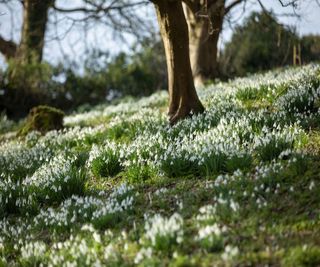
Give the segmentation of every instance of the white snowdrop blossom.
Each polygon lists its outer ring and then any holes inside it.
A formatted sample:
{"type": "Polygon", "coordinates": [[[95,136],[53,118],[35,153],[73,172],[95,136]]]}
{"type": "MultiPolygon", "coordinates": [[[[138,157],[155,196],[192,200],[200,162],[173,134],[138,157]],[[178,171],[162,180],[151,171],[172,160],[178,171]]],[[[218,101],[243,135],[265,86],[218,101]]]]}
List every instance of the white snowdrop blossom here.
{"type": "Polygon", "coordinates": [[[198,233],[197,240],[201,240],[212,237],[212,235],[218,236],[219,237],[224,233],[228,230],[227,229],[225,226],[221,227],[219,227],[219,225],[215,223],[216,224],[210,225],[208,225],[204,227],[200,228],[198,233]]]}
{"type": "Polygon", "coordinates": [[[158,242],[161,242],[162,238],[168,239],[174,241],[172,242],[181,243],[183,239],[183,219],[178,213],[174,213],[171,217],[167,218],[162,216],[158,214],[149,219],[149,220],[145,225],[145,238],[150,241],[152,246],[156,246],[158,242]]]}
{"type": "Polygon", "coordinates": [[[35,241],[37,242],[31,242],[24,245],[21,249],[21,257],[24,259],[31,259],[29,258],[41,259],[42,256],[43,258],[45,251],[46,253],[47,248],[45,243],[40,241],[35,241]]]}
{"type": "Polygon", "coordinates": [[[224,251],[221,256],[221,257],[224,261],[228,261],[232,260],[239,254],[239,250],[238,247],[234,247],[230,245],[227,245],[224,250],[224,251]]]}
{"type": "Polygon", "coordinates": [[[139,264],[142,261],[147,258],[151,258],[152,256],[152,248],[148,247],[149,248],[141,248],[141,250],[137,253],[135,258],[134,261],[135,264],[139,264]]]}

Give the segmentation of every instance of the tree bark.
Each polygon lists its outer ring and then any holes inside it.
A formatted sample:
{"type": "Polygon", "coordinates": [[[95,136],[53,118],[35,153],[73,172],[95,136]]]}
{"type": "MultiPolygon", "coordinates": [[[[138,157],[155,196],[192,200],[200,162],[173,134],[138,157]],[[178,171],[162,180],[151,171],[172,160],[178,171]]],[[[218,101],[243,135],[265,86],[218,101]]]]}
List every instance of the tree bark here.
{"type": "Polygon", "coordinates": [[[225,0],[208,0],[208,10],[207,15],[210,17],[206,18],[198,16],[199,8],[205,8],[200,5],[200,1],[197,0],[192,3],[195,6],[184,4],[184,9],[189,28],[190,50],[190,58],[193,75],[196,86],[203,86],[206,81],[219,77],[218,50],[218,43],[220,34],[222,30],[223,22],[225,11],[225,0]]]}
{"type": "Polygon", "coordinates": [[[5,40],[5,39],[0,36],[0,51],[4,56],[7,60],[12,58],[15,57],[16,52],[17,48],[17,46],[14,42],[5,40]]]}
{"type": "Polygon", "coordinates": [[[18,60],[24,63],[41,62],[43,53],[44,42],[46,26],[48,18],[48,10],[55,0],[24,0],[23,5],[24,5],[23,18],[23,24],[20,44],[18,48],[16,56],[18,60]]]}
{"type": "Polygon", "coordinates": [[[169,102],[169,110],[168,112],[170,124],[174,124],[178,121],[188,116],[192,113],[200,113],[204,111],[204,108],[197,95],[194,84],[191,68],[189,54],[189,47],[188,28],[183,11],[181,0],[153,0],[156,10],[161,34],[164,44],[166,56],[168,76],[169,102]]]}

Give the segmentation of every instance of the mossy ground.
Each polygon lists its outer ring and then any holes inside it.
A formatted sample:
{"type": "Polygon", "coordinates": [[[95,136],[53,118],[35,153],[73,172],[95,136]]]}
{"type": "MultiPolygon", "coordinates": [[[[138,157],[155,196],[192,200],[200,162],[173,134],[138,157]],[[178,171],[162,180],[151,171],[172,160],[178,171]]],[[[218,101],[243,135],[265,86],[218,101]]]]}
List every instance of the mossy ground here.
{"type": "Polygon", "coordinates": [[[63,111],[60,110],[52,107],[46,106],[42,105],[44,106],[38,106],[31,109],[24,125],[23,125],[18,133],[19,135],[24,136],[33,131],[37,131],[43,133],[45,133],[52,130],[59,130],[63,128],[63,119],[64,115],[63,111]]]}

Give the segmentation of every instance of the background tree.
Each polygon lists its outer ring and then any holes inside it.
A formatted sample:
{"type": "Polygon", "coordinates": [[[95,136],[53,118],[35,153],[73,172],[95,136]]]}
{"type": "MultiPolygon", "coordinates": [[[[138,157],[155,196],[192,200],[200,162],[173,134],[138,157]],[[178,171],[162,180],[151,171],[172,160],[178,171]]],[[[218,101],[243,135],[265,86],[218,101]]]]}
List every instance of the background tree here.
{"type": "Polygon", "coordinates": [[[305,35],[307,36],[303,36],[300,41],[301,45],[301,51],[302,59],[302,63],[308,63],[312,61],[320,61],[320,36],[318,35],[305,35]]]}
{"type": "Polygon", "coordinates": [[[164,55],[163,43],[155,35],[154,38],[146,38],[138,43],[133,47],[133,51],[129,54],[123,52],[118,55],[108,64],[104,70],[109,89],[117,90],[122,95],[144,96],[149,95],[157,90],[163,89],[167,89],[167,82],[166,63],[164,55]]]}
{"type": "MultiPolygon", "coordinates": [[[[164,44],[167,62],[169,87],[169,113],[170,123],[173,124],[192,113],[199,113],[205,110],[197,95],[194,84],[190,61],[189,36],[188,27],[182,6],[182,0],[151,0],[154,4],[156,9],[160,30],[164,44]]],[[[207,0],[205,3],[205,14],[209,24],[205,27],[215,33],[215,23],[217,23],[217,30],[221,32],[223,17],[235,6],[244,1],[236,0],[226,7],[224,0],[217,0],[213,1],[207,0]]],[[[202,2],[187,0],[185,2],[188,8],[197,16],[196,12],[201,6],[202,2]]],[[[294,6],[298,0],[294,0],[284,4],[279,0],[284,5],[290,5],[294,6]]],[[[194,74],[199,75],[203,75],[194,68],[194,74]]],[[[212,56],[209,52],[205,49],[206,57],[212,56]]],[[[200,54],[200,49],[196,48],[195,54],[200,54]]],[[[194,34],[195,38],[199,38],[199,34],[194,34]]],[[[199,58],[199,56],[194,56],[192,60],[199,58]]],[[[189,24],[189,31],[193,28],[189,24]]],[[[202,43],[198,40],[198,47],[202,43]]],[[[197,62],[206,62],[198,60],[197,62]]]]}
{"type": "Polygon", "coordinates": [[[245,0],[235,0],[227,4],[227,0],[183,0],[186,17],[188,23],[190,46],[190,56],[194,79],[196,85],[203,85],[208,80],[219,77],[218,50],[218,41],[223,28],[223,23],[230,11],[237,6],[246,2],[245,0]]]}
{"type": "Polygon", "coordinates": [[[232,38],[225,46],[222,56],[221,63],[224,74],[229,77],[232,76],[242,76],[248,73],[271,69],[271,68],[283,66],[292,63],[292,56],[293,46],[298,44],[299,38],[294,29],[291,29],[279,23],[276,18],[272,13],[262,12],[261,13],[253,12],[245,21],[243,25],[235,28],[232,38]]]}
{"type": "MultiPolygon", "coordinates": [[[[90,77],[83,71],[84,77],[79,77],[79,73],[74,73],[76,67],[71,70],[60,70],[42,61],[44,45],[49,40],[53,40],[60,44],[61,38],[74,29],[86,31],[92,25],[96,26],[100,23],[113,33],[119,33],[118,38],[124,33],[138,34],[145,33],[144,23],[136,10],[150,2],[135,0],[123,0],[119,1],[107,0],[97,0],[89,1],[85,0],[75,1],[39,0],[0,0],[0,7],[7,11],[1,14],[8,19],[21,16],[20,9],[23,14],[18,43],[0,37],[0,51],[8,61],[8,66],[4,72],[0,74],[0,87],[5,91],[0,96],[0,110],[14,117],[22,116],[32,107],[41,104],[47,104],[62,108],[70,108],[81,104],[85,101],[92,103],[104,100],[109,84],[101,84],[108,79],[99,77],[98,81],[94,80],[98,75],[90,77]],[[81,88],[81,94],[78,93],[81,88]]],[[[65,58],[63,64],[71,66],[70,62],[65,58]]],[[[80,42],[86,43],[85,37],[80,42]]],[[[11,23],[12,31],[14,31],[13,23],[11,23]]],[[[82,57],[78,53],[76,57],[82,57]]],[[[55,49],[59,49],[58,45],[55,49]]]]}
{"type": "MultiPolygon", "coordinates": [[[[45,35],[48,22],[48,12],[50,8],[53,13],[52,18],[58,17],[62,20],[59,14],[72,21],[72,26],[78,23],[93,21],[103,23],[115,31],[138,33],[142,28],[143,22],[137,14],[135,8],[140,7],[147,4],[149,2],[140,0],[131,1],[127,0],[117,1],[108,0],[108,1],[95,0],[91,1],[83,0],[79,2],[75,5],[68,8],[62,6],[58,6],[56,0],[24,0],[18,1],[0,0],[0,4],[9,5],[14,2],[22,4],[23,10],[23,21],[21,29],[21,34],[20,43],[16,44],[11,40],[6,40],[0,36],[0,52],[8,59],[14,58],[24,63],[41,62],[43,53],[43,49],[45,41],[45,35]]],[[[52,26],[57,26],[58,22],[53,19],[51,22],[52,26]]],[[[65,30],[70,32],[70,28],[65,30]]],[[[58,26],[63,28],[63,25],[58,26]]],[[[55,38],[58,39],[57,35],[55,38]]]]}
{"type": "Polygon", "coordinates": [[[48,10],[55,0],[25,0],[21,2],[23,6],[23,23],[21,31],[21,40],[19,45],[15,44],[14,42],[5,40],[0,36],[0,51],[7,59],[14,58],[19,59],[20,62],[29,63],[33,60],[39,63],[42,59],[42,55],[43,51],[44,41],[46,26],[48,18],[48,10]]]}
{"type": "Polygon", "coordinates": [[[169,107],[168,115],[171,124],[175,123],[179,120],[184,118],[192,113],[200,113],[204,111],[204,108],[197,95],[194,84],[190,62],[189,53],[189,47],[188,26],[184,14],[181,0],[152,0],[155,6],[161,34],[165,49],[168,74],[169,107]]]}
{"type": "MultiPolygon", "coordinates": [[[[246,12],[247,4],[249,3],[258,5],[265,11],[269,12],[265,7],[261,0],[252,1],[242,0],[183,0],[184,4],[184,9],[189,27],[190,49],[190,57],[193,74],[196,85],[203,85],[206,81],[214,79],[221,76],[219,65],[218,52],[218,41],[223,29],[224,23],[228,22],[232,23],[233,11],[241,8],[242,13],[246,12]]],[[[298,16],[296,9],[300,0],[278,0],[278,1],[282,7],[289,7],[294,11],[286,15],[291,15],[298,16]]]]}

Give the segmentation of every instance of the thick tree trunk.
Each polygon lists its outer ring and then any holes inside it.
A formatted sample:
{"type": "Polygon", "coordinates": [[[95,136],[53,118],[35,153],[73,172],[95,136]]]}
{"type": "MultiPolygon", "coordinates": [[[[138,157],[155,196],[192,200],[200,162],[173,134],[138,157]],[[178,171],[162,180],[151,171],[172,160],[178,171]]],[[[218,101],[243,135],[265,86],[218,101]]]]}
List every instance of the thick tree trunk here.
{"type": "Polygon", "coordinates": [[[18,60],[24,63],[37,62],[41,62],[43,53],[44,42],[46,26],[48,17],[48,11],[49,7],[53,4],[53,0],[24,0],[23,27],[22,26],[21,42],[18,48],[16,56],[18,60]]]}
{"type": "Polygon", "coordinates": [[[200,86],[204,85],[206,81],[219,77],[218,50],[218,44],[219,38],[222,28],[224,16],[225,0],[215,0],[213,1],[208,1],[208,12],[209,18],[200,17],[197,13],[200,10],[197,8],[191,9],[186,5],[184,5],[184,9],[189,28],[190,50],[190,58],[193,75],[196,86],[200,86]]]}
{"type": "Polygon", "coordinates": [[[169,98],[169,111],[168,113],[171,124],[175,124],[179,120],[188,116],[192,113],[200,113],[204,111],[204,108],[197,95],[194,84],[192,74],[189,55],[189,48],[188,29],[183,10],[181,1],[177,0],[154,0],[162,37],[165,49],[168,73],[169,98]]]}

